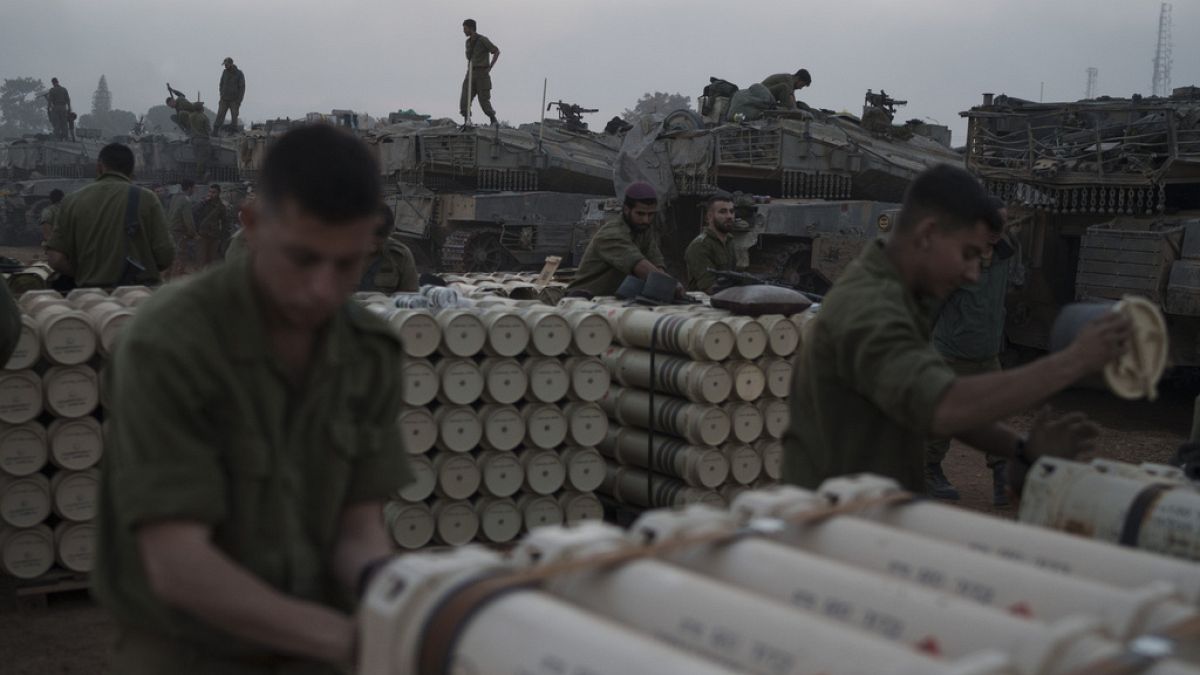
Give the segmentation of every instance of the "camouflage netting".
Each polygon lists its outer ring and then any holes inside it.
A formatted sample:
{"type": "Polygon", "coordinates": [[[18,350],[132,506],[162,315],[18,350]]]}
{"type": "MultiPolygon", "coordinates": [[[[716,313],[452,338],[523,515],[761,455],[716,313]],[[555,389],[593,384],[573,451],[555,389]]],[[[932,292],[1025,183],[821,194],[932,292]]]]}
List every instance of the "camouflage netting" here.
{"type": "Polygon", "coordinates": [[[613,168],[613,178],[616,195],[622,195],[628,185],[640,181],[651,184],[657,192],[660,202],[669,202],[678,196],[680,191],[676,181],[676,175],[708,172],[713,164],[715,149],[715,137],[712,130],[666,132],[664,125],[664,118],[660,116],[649,116],[643,118],[627,132],[613,168]],[[687,137],[688,142],[668,143],[661,139],[668,133],[674,138],[687,137]]]}

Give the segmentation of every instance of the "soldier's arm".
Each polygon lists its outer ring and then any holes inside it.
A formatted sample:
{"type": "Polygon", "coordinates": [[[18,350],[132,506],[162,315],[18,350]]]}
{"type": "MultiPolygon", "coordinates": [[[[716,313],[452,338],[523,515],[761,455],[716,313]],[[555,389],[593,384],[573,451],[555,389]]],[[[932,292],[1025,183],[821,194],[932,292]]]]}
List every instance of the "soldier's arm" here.
{"type": "Polygon", "coordinates": [[[45,245],[48,264],[58,273],[69,276],[74,273],[73,262],[76,253],[74,245],[74,223],[69,211],[69,206],[64,203],[56,217],[56,221],[54,229],[45,245]]]}
{"type": "MultiPolygon", "coordinates": [[[[161,204],[157,198],[150,198],[154,195],[144,195],[143,208],[147,208],[148,212],[144,214],[143,223],[146,229],[155,263],[159,271],[163,271],[170,267],[175,258],[175,245],[171,237],[166,224],[166,219],[161,204]]],[[[185,222],[191,218],[190,208],[185,208],[185,222]]]]}
{"type": "Polygon", "coordinates": [[[650,262],[660,269],[665,269],[665,260],[660,248],[659,239],[659,233],[657,228],[653,230],[648,253],[646,257],[650,262]]]}
{"type": "Polygon", "coordinates": [[[0,367],[7,362],[15,350],[19,340],[22,326],[21,313],[14,300],[11,291],[6,284],[0,284],[0,367]]]}
{"type": "Polygon", "coordinates": [[[626,274],[633,274],[643,279],[650,271],[654,271],[656,267],[630,239],[619,234],[610,232],[599,233],[593,243],[600,258],[609,265],[626,274]]]}
{"type": "Polygon", "coordinates": [[[692,244],[685,252],[685,256],[688,278],[688,290],[708,292],[715,282],[715,276],[707,271],[711,266],[715,269],[716,265],[711,256],[701,249],[700,245],[692,244]]]}
{"type": "Polygon", "coordinates": [[[492,56],[491,61],[488,67],[489,71],[494,67],[498,60],[500,55],[500,51],[498,47],[488,39],[485,46],[486,48],[492,56]]]}
{"type": "Polygon", "coordinates": [[[238,97],[237,99],[239,103],[244,99],[245,87],[245,79],[244,74],[239,68],[237,80],[237,85],[238,97]]]}
{"type": "Polygon", "coordinates": [[[402,264],[400,272],[400,277],[398,290],[402,292],[415,292],[419,290],[419,276],[415,262],[415,258],[406,245],[399,252],[400,259],[402,264]]]}

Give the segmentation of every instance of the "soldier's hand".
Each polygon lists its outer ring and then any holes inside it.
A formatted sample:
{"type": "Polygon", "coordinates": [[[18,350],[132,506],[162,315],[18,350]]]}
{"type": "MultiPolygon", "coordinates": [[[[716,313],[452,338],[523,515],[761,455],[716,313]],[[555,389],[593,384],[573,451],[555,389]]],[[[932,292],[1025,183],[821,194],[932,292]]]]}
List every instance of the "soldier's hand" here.
{"type": "Polygon", "coordinates": [[[1074,458],[1084,453],[1094,452],[1100,431],[1099,427],[1082,412],[1073,412],[1055,418],[1048,406],[1039,411],[1030,430],[1026,448],[1026,455],[1033,460],[1047,455],[1068,458],[1074,458]]]}
{"type": "Polygon", "coordinates": [[[1085,373],[1090,373],[1098,370],[1127,352],[1133,337],[1133,327],[1131,321],[1123,314],[1115,312],[1108,312],[1086,324],[1069,347],[1078,358],[1085,373]]]}

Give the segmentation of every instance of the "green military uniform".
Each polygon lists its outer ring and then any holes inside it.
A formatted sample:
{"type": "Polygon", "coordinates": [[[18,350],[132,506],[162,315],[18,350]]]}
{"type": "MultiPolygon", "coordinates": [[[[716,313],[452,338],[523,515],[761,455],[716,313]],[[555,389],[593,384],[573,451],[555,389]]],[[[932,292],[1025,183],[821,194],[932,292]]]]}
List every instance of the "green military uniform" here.
{"type": "Polygon", "coordinates": [[[215,200],[207,199],[199,206],[199,224],[197,229],[200,239],[199,243],[198,260],[200,265],[206,266],[218,261],[220,244],[228,237],[232,228],[233,220],[228,207],[220,198],[215,200]]]}
{"type": "Polygon", "coordinates": [[[7,284],[0,284],[0,367],[7,363],[18,345],[22,328],[21,312],[14,300],[12,293],[7,284]]]}
{"type": "Polygon", "coordinates": [[[664,267],[664,260],[659,246],[657,231],[654,225],[635,232],[626,222],[623,215],[618,214],[608,219],[597,231],[588,245],[568,290],[585,290],[594,295],[612,295],[640,261],[647,260],[660,268],[664,267]]]}
{"type": "Polygon", "coordinates": [[[175,96],[175,113],[170,117],[181,129],[186,134],[190,136],[207,137],[211,131],[208,119],[204,112],[204,105],[199,102],[192,103],[182,96],[175,96]]]}
{"type": "Polygon", "coordinates": [[[271,349],[260,303],[253,290],[248,257],[159,290],[126,329],[105,381],[113,406],[99,497],[97,566],[91,577],[95,594],[119,621],[112,672],[125,674],[198,673],[336,673],[334,667],[287,661],[164,604],[150,589],[135,540],[138,526],[159,521],[188,520],[212,526],[212,543],[236,563],[273,588],[289,596],[349,611],[354,601],[337,583],[330,569],[340,515],[349,504],[383,500],[411,478],[396,419],[401,405],[400,346],[383,322],[359,306],[349,302],[333,317],[316,349],[304,386],[292,383],[271,349]]]}
{"type": "Polygon", "coordinates": [[[61,203],[59,204],[52,204],[43,209],[39,219],[43,232],[43,244],[50,239],[53,232],[55,221],[60,210],[61,203]]]}
{"type": "Polygon", "coordinates": [[[196,260],[196,231],[194,215],[191,201],[187,194],[179,193],[172,196],[167,209],[167,217],[168,229],[177,247],[175,259],[175,265],[172,271],[172,276],[193,270],[196,260]]]}
{"type": "Polygon", "coordinates": [[[94,182],[64,198],[53,233],[46,247],[64,254],[73,265],[76,284],[81,287],[95,286],[100,287],[116,285],[121,279],[127,255],[145,268],[136,278],[137,283],[154,284],[160,282],[160,271],[169,267],[174,259],[174,245],[168,232],[161,202],[152,191],[132,185],[128,177],[110,172],[103,174],[94,182]],[[131,190],[139,191],[137,218],[140,225],[134,237],[127,237],[125,222],[126,209],[131,190]]]}
{"type": "Polygon", "coordinates": [[[764,79],[761,84],[768,89],[778,104],[787,107],[795,107],[795,75],[790,73],[780,73],[771,75],[764,79]]]}
{"type": "Polygon", "coordinates": [[[237,127],[240,105],[244,98],[245,88],[245,80],[243,72],[237,66],[223,69],[219,84],[219,102],[214,129],[219,130],[224,123],[226,112],[231,113],[231,126],[237,127]]]}
{"type": "Polygon", "coordinates": [[[369,260],[359,287],[359,291],[373,291],[389,294],[400,292],[414,292],[419,290],[418,277],[414,256],[408,246],[401,242],[389,239],[384,245],[383,249],[369,260]]]}
{"type": "Polygon", "coordinates": [[[60,139],[66,139],[69,135],[70,122],[69,118],[70,110],[70,99],[68,90],[60,85],[55,84],[46,94],[49,119],[55,136],[60,139]]]}
{"type": "Polygon", "coordinates": [[[685,251],[685,259],[688,277],[688,290],[708,292],[716,282],[716,276],[709,269],[724,271],[734,270],[736,265],[736,256],[732,236],[726,235],[724,241],[710,228],[705,228],[688,246],[685,251]]]}
{"type": "Polygon", "coordinates": [[[490,55],[499,53],[498,49],[487,37],[478,34],[466,38],[466,53],[470,74],[464,78],[460,100],[460,115],[467,117],[473,98],[478,97],[481,109],[490,118],[496,115],[491,103],[490,55]]]}
{"type": "Polygon", "coordinates": [[[871,244],[847,267],[825,299],[802,344],[790,397],[791,423],[785,437],[784,480],[811,489],[830,477],[867,471],[894,479],[907,489],[923,493],[925,445],[938,403],[956,376],[930,344],[934,307],[933,299],[916,296],[905,288],[897,270],[886,254],[881,240],[871,244]]]}
{"type": "MultiPolygon", "coordinates": [[[[942,307],[933,332],[933,344],[957,376],[979,375],[1001,370],[998,355],[1002,348],[1005,317],[1005,297],[1008,289],[1010,265],[1008,260],[993,259],[992,264],[982,267],[980,278],[976,283],[965,285],[952,293],[942,307]]],[[[928,443],[926,461],[930,464],[941,464],[949,450],[949,439],[936,439],[928,443]]],[[[994,467],[1004,461],[1005,457],[987,454],[988,467],[994,467]]]]}

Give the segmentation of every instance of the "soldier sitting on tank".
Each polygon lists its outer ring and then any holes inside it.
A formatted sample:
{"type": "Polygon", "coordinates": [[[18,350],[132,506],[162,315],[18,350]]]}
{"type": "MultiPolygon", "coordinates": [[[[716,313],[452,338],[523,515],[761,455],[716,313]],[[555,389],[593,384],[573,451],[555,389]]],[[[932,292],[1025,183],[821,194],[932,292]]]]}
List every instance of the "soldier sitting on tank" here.
{"type": "Polygon", "coordinates": [[[373,252],[369,258],[359,286],[359,291],[373,291],[389,294],[400,292],[414,292],[419,290],[418,277],[414,256],[408,246],[401,242],[391,238],[395,219],[392,210],[385,204],[380,207],[380,224],[375,233],[373,244],[373,252]]]}
{"type": "Polygon", "coordinates": [[[735,270],[736,256],[731,235],[735,221],[734,204],[731,196],[724,192],[719,192],[706,199],[703,218],[704,224],[702,231],[686,248],[685,253],[689,291],[701,291],[711,294],[717,281],[715,272],[735,270]]]}
{"type": "Polygon", "coordinates": [[[166,99],[166,105],[176,111],[170,118],[188,137],[209,137],[210,127],[208,119],[204,112],[203,102],[190,102],[182,93],[176,92],[174,96],[166,99]]]}
{"type": "Polygon", "coordinates": [[[793,74],[787,73],[772,74],[760,83],[769,90],[779,106],[787,110],[798,109],[809,109],[806,105],[796,99],[795,92],[810,85],[812,81],[809,72],[802,68],[793,74]]]}

